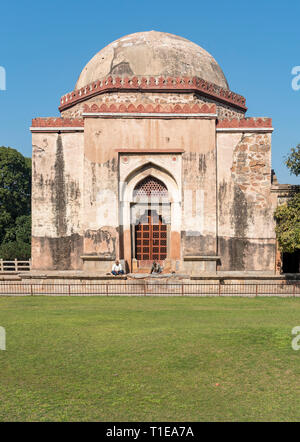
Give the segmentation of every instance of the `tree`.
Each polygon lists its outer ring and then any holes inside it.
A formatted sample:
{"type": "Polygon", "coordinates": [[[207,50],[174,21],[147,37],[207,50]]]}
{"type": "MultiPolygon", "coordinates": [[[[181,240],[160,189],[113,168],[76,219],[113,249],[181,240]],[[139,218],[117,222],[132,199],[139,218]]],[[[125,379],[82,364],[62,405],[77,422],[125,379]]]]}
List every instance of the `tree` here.
{"type": "Polygon", "coordinates": [[[300,193],[298,192],[290,198],[285,204],[278,206],[275,212],[275,218],[277,222],[276,229],[276,233],[280,250],[283,252],[292,253],[300,249],[300,193]]]}
{"type": "Polygon", "coordinates": [[[31,215],[24,215],[17,218],[15,224],[11,226],[7,229],[2,243],[0,246],[0,257],[5,260],[12,260],[16,258],[20,260],[26,260],[30,259],[31,255],[31,215]]]}
{"type": "Polygon", "coordinates": [[[16,150],[9,147],[1,147],[0,148],[0,258],[7,259],[28,259],[30,255],[31,227],[31,159],[25,157],[16,150]]]}
{"type": "Polygon", "coordinates": [[[300,175],[300,144],[299,144],[295,147],[297,148],[292,148],[290,153],[285,162],[286,166],[289,168],[291,173],[297,176],[300,175]]]}
{"type": "MultiPolygon", "coordinates": [[[[274,215],[276,222],[276,227],[275,229],[279,247],[279,250],[283,253],[292,253],[300,251],[300,190],[299,186],[296,186],[290,196],[286,203],[279,206],[276,208],[274,215]]],[[[300,174],[300,144],[298,144],[296,148],[292,148],[290,153],[285,162],[286,166],[291,170],[289,171],[297,176],[300,174]]],[[[299,263],[299,272],[300,270],[300,261],[299,263]]]]}

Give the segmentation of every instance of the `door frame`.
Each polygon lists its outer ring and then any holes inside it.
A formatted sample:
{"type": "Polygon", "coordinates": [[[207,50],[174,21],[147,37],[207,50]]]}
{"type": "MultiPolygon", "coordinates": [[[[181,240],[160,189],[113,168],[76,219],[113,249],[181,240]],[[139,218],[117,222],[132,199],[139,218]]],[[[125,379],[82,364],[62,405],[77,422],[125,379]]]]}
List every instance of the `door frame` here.
{"type": "Polygon", "coordinates": [[[140,181],[148,176],[152,176],[163,182],[167,188],[169,194],[170,214],[170,222],[168,240],[169,245],[168,256],[172,260],[181,260],[180,236],[181,226],[181,186],[178,185],[172,174],[151,162],[142,166],[133,171],[127,176],[126,180],[120,183],[119,198],[119,211],[120,223],[123,227],[122,232],[122,238],[124,254],[123,258],[127,262],[130,272],[133,267],[132,263],[135,252],[132,224],[131,208],[135,203],[133,196],[133,191],[135,187],[140,181]]]}

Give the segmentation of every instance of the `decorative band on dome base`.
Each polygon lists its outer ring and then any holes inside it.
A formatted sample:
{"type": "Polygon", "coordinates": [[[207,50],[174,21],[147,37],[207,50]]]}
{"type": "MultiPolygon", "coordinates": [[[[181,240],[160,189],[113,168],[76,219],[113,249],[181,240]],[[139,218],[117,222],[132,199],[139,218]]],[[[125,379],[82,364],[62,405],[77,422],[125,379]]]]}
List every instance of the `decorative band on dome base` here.
{"type": "Polygon", "coordinates": [[[208,104],[201,105],[195,104],[191,105],[187,104],[182,105],[176,104],[157,105],[147,104],[146,105],[140,104],[136,105],[132,104],[127,105],[123,104],[106,104],[104,103],[100,105],[95,104],[89,105],[84,103],[83,113],[96,113],[100,112],[115,113],[141,113],[176,114],[184,113],[189,114],[216,114],[216,104],[208,104]]]}
{"type": "Polygon", "coordinates": [[[87,99],[106,92],[121,91],[145,91],[150,92],[154,91],[165,92],[197,92],[206,96],[230,105],[244,111],[247,110],[245,98],[229,90],[224,89],[217,85],[209,82],[198,77],[144,77],[117,77],[109,76],[109,77],[93,82],[82,88],[66,94],[61,98],[59,110],[62,111],[73,106],[78,103],[87,99]]]}

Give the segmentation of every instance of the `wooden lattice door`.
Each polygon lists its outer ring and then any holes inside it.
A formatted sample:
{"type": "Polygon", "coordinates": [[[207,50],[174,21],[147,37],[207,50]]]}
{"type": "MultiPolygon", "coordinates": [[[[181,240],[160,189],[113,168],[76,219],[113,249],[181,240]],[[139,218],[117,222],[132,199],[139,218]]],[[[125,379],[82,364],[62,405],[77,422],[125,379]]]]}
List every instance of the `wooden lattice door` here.
{"type": "Polygon", "coordinates": [[[139,224],[135,226],[136,257],[137,261],[164,261],[167,257],[167,225],[162,222],[162,218],[154,211],[148,210],[139,224]]]}
{"type": "MultiPolygon", "coordinates": [[[[167,226],[163,221],[161,216],[157,214],[156,210],[149,208],[145,210],[145,212],[135,227],[135,242],[136,258],[140,263],[142,262],[159,261],[164,261],[167,257],[167,226]]],[[[151,207],[152,202],[152,198],[154,198],[156,202],[165,202],[168,197],[168,191],[164,183],[152,176],[148,176],[138,183],[134,190],[134,198],[148,204],[148,207],[151,207]]]]}

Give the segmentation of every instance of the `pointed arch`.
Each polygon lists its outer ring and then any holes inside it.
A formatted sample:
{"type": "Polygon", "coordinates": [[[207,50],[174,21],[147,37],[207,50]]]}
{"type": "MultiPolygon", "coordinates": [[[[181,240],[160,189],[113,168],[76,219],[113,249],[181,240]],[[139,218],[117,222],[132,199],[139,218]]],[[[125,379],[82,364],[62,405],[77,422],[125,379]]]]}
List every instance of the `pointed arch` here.
{"type": "Polygon", "coordinates": [[[179,185],[178,184],[175,178],[170,172],[170,171],[165,168],[159,164],[152,160],[146,163],[135,168],[129,172],[125,179],[125,182],[129,182],[133,177],[142,172],[150,168],[154,168],[170,176],[174,181],[177,185],[179,185]]]}
{"type": "Polygon", "coordinates": [[[148,162],[148,163],[135,169],[128,174],[124,182],[120,182],[120,197],[122,202],[133,202],[133,192],[136,185],[141,181],[146,178],[151,176],[157,179],[163,183],[166,187],[168,191],[169,197],[170,202],[181,202],[181,197],[176,180],[175,179],[172,174],[162,167],[157,165],[152,162],[148,162]]]}

